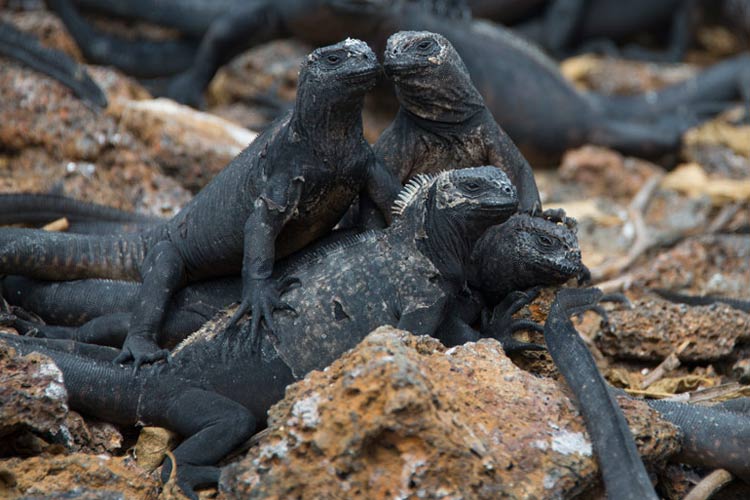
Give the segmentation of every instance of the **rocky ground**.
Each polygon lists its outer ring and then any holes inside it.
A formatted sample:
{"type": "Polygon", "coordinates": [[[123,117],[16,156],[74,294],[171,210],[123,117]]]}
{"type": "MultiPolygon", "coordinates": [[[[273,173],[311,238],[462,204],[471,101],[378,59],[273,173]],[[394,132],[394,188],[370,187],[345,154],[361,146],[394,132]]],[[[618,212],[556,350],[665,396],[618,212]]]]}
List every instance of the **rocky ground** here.
{"type": "MultiPolygon", "coordinates": [[[[448,350],[434,340],[383,327],[323,372],[315,372],[287,389],[286,397],[269,412],[269,427],[225,465],[219,489],[202,492],[202,498],[601,498],[603,491],[584,425],[568,390],[545,352],[508,358],[492,339],[448,350]]],[[[686,133],[680,155],[657,164],[590,145],[567,153],[556,168],[536,171],[545,206],[563,208],[578,219],[583,257],[597,283],[607,291],[625,291],[634,307],[609,306],[609,324],[587,315],[576,324],[609,382],[636,395],[673,398],[704,404],[748,394],[750,315],[722,305],[691,307],[673,304],[650,292],[650,288],[750,299],[750,128],[737,109],[686,133]]],[[[176,211],[293,99],[297,66],[309,47],[288,41],[272,43],[239,57],[216,77],[208,93],[206,114],[151,97],[138,83],[108,68],[89,67],[107,93],[111,104],[103,113],[90,109],[55,82],[6,59],[0,61],[0,191],[57,192],[126,209],[169,216],[176,211]]],[[[162,489],[154,471],[178,438],[160,429],[126,429],[84,418],[69,409],[60,371],[42,355],[21,356],[0,344],[0,498],[151,499],[183,498],[172,483],[162,489]]],[[[620,400],[661,496],[679,499],[709,472],[668,462],[679,449],[678,432],[642,403],[620,400]]],[[[563,69],[576,83],[608,92],[634,92],[689,77],[696,69],[691,65],[657,66],[586,57],[567,61],[563,69]]],[[[2,17],[76,56],[76,49],[56,19],[42,11],[5,13],[2,17]]],[[[373,140],[388,122],[390,107],[372,98],[365,115],[368,140],[373,140]]],[[[554,291],[548,290],[520,315],[543,322],[554,291]]],[[[722,492],[725,498],[747,498],[750,492],[737,480],[722,492]]]]}

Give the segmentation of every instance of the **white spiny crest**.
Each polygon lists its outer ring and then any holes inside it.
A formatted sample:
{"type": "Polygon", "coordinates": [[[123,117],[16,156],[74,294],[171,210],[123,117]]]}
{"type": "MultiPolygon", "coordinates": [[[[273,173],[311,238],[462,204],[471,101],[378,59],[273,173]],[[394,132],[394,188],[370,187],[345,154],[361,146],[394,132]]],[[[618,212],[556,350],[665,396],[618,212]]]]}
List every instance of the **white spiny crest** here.
{"type": "Polygon", "coordinates": [[[419,174],[415,176],[402,188],[393,204],[391,211],[394,217],[398,217],[402,215],[407,207],[413,203],[417,199],[417,195],[433,184],[436,180],[441,179],[449,175],[452,170],[447,170],[434,174],[419,174]]]}

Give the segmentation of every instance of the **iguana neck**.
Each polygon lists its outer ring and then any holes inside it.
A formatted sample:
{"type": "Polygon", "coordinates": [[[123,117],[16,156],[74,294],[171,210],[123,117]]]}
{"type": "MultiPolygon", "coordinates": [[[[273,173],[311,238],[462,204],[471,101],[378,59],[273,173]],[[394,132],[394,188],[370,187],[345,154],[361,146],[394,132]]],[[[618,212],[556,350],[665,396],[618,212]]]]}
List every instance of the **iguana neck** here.
{"type": "Polygon", "coordinates": [[[433,200],[434,186],[429,191],[424,201],[406,211],[400,224],[410,235],[404,234],[404,238],[409,237],[414,238],[418,248],[435,266],[443,277],[449,282],[460,288],[464,287],[466,280],[466,270],[470,257],[473,244],[481,233],[472,227],[471,222],[466,220],[458,220],[450,215],[450,211],[437,209],[433,200]]]}
{"type": "Polygon", "coordinates": [[[396,94],[403,110],[409,115],[417,118],[428,124],[432,122],[438,124],[456,124],[466,122],[474,117],[485,109],[485,104],[480,94],[473,84],[468,73],[459,66],[457,61],[455,65],[450,65],[446,63],[429,78],[421,79],[401,79],[396,86],[396,94]]]}
{"type": "Polygon", "coordinates": [[[471,228],[463,221],[456,220],[452,217],[448,216],[446,211],[434,209],[425,212],[423,237],[417,239],[418,249],[430,259],[446,280],[462,289],[466,283],[466,272],[473,244],[477,236],[471,235],[471,228]]]}
{"type": "Polygon", "coordinates": [[[362,113],[364,93],[352,95],[347,98],[341,98],[331,99],[321,94],[321,90],[315,86],[313,82],[309,82],[298,89],[295,107],[290,120],[290,126],[293,132],[298,136],[305,139],[316,150],[324,151],[341,149],[343,140],[349,139],[359,143],[363,136],[362,113]]]}

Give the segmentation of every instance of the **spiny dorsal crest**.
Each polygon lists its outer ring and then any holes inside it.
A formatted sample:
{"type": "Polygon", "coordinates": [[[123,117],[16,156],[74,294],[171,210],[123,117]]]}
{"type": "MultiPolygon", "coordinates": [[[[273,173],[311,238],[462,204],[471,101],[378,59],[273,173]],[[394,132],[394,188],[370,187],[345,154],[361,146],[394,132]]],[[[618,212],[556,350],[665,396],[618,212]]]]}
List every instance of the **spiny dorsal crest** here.
{"type": "Polygon", "coordinates": [[[423,192],[438,180],[443,179],[451,174],[451,169],[434,174],[419,174],[414,177],[402,188],[393,204],[391,211],[394,217],[402,216],[406,209],[418,200],[418,195],[423,192]]]}

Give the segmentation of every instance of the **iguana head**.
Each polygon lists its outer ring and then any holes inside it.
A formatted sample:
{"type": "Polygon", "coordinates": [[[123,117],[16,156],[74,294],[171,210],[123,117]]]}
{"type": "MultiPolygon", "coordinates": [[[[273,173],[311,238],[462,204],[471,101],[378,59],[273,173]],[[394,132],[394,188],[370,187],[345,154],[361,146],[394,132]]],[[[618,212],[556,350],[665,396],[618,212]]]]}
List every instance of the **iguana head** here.
{"type": "Polygon", "coordinates": [[[503,171],[493,166],[484,166],[462,169],[445,171],[433,176],[420,175],[409,182],[404,188],[395,202],[393,211],[396,219],[418,219],[427,232],[441,233],[450,232],[460,233],[472,243],[489,227],[504,221],[517,211],[518,199],[516,189],[503,171]]]}
{"type": "Polygon", "coordinates": [[[359,98],[374,86],[381,71],[380,66],[375,55],[366,43],[356,39],[350,38],[336,44],[316,49],[304,60],[300,73],[300,88],[307,90],[304,97],[305,101],[310,99],[324,101],[328,104],[339,102],[345,102],[353,97],[359,98]]]}
{"type": "Polygon", "coordinates": [[[515,188],[502,170],[493,166],[483,166],[441,172],[433,176],[417,176],[406,185],[394,204],[394,221],[389,231],[402,232],[401,238],[413,237],[418,249],[434,264],[442,277],[460,287],[465,286],[467,267],[471,251],[476,241],[488,227],[503,222],[517,210],[518,200],[515,188]]]}
{"type": "Polygon", "coordinates": [[[479,92],[474,86],[464,63],[449,41],[441,35],[424,31],[402,31],[389,37],[384,56],[384,66],[386,73],[396,86],[396,94],[402,106],[411,113],[423,119],[451,123],[464,121],[486,107],[479,92]]]}
{"type": "Polygon", "coordinates": [[[586,269],[581,260],[581,254],[576,235],[570,228],[539,217],[533,217],[527,214],[515,214],[503,224],[489,228],[477,242],[472,253],[468,282],[478,289],[492,302],[500,301],[508,293],[515,290],[524,290],[535,286],[561,284],[572,278],[585,273],[586,269]]]}

